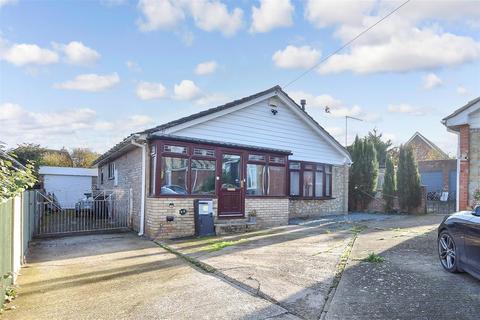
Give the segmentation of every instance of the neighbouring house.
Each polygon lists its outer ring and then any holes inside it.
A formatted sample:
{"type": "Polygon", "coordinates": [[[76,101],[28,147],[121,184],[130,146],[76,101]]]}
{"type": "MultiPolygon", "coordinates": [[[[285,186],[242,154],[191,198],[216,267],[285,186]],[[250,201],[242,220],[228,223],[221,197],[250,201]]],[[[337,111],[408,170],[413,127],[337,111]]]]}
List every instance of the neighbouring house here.
{"type": "Polygon", "coordinates": [[[132,228],[151,238],[172,238],[195,235],[194,199],[212,199],[214,219],[217,227],[244,221],[249,213],[256,212],[256,224],[252,228],[262,228],[288,224],[289,218],[348,212],[348,173],[351,160],[348,151],[305,111],[305,102],[300,106],[287,95],[278,85],[265,91],[140,132],[131,135],[115,146],[96,160],[99,172],[100,188],[133,189],[132,228]]]}
{"type": "Polygon", "coordinates": [[[436,193],[438,197],[443,192],[449,192],[449,199],[455,200],[456,194],[456,160],[451,158],[439,147],[419,132],[415,132],[415,134],[404,144],[412,148],[416,159],[421,180],[421,182],[426,188],[427,193],[436,193]]]}
{"type": "Polygon", "coordinates": [[[448,160],[449,156],[435,144],[429,140],[419,132],[415,132],[415,134],[404,144],[412,148],[416,160],[419,161],[444,160],[448,160]]]}
{"type": "Polygon", "coordinates": [[[39,166],[39,172],[40,188],[45,190],[45,193],[54,195],[59,205],[63,208],[74,208],[77,202],[85,197],[85,193],[91,193],[96,181],[98,173],[97,169],[82,168],[43,166],[39,166]]]}
{"type": "Polygon", "coordinates": [[[457,160],[457,187],[458,191],[457,202],[457,210],[464,210],[474,205],[474,192],[480,188],[480,97],[476,98],[443,119],[442,123],[446,126],[448,131],[456,133],[458,137],[457,160]]]}

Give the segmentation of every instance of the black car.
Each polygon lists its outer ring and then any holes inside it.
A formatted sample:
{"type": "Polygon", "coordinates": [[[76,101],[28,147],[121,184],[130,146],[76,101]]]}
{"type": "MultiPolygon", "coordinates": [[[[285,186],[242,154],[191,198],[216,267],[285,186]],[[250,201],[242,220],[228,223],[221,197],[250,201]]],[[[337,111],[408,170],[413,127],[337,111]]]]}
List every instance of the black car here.
{"type": "Polygon", "coordinates": [[[466,271],[480,280],[480,206],[478,206],[472,211],[461,211],[446,217],[439,226],[438,231],[438,252],[441,263],[445,270],[452,272],[461,272],[466,271]]]}

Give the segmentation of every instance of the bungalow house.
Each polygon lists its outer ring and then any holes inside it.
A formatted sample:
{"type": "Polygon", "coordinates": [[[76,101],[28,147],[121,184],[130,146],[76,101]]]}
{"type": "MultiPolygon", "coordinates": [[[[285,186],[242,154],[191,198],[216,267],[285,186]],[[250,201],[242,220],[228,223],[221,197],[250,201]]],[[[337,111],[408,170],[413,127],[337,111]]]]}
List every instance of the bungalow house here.
{"type": "Polygon", "coordinates": [[[464,210],[474,205],[474,192],[480,188],[480,97],[477,97],[442,120],[442,123],[446,126],[448,131],[458,134],[457,169],[457,188],[458,192],[457,201],[457,210],[464,210]]]}
{"type": "Polygon", "coordinates": [[[172,238],[195,235],[194,200],[199,199],[212,199],[215,225],[219,226],[243,224],[249,212],[256,212],[256,229],[287,224],[289,218],[339,213],[346,213],[348,209],[348,170],[351,160],[348,151],[305,111],[305,104],[298,105],[278,85],[259,93],[140,132],[132,134],[96,160],[99,173],[100,189],[132,189],[133,199],[132,227],[141,235],[145,233],[149,238],[172,238]]]}

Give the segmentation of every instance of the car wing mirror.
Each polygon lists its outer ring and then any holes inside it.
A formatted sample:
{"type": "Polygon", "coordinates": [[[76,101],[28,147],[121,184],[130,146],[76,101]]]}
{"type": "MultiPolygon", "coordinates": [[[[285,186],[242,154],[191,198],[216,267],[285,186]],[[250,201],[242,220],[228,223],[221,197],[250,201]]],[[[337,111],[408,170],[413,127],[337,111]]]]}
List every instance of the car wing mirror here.
{"type": "Polygon", "coordinates": [[[477,206],[476,206],[473,212],[474,215],[479,216],[480,216],[480,205],[479,205],[477,206]]]}

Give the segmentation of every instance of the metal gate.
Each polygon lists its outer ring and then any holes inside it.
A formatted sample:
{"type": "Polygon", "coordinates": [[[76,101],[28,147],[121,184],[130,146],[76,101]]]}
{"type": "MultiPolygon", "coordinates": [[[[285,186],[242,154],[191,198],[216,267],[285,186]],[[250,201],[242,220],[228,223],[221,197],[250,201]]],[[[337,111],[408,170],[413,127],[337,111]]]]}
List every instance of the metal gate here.
{"type": "Polygon", "coordinates": [[[456,193],[451,191],[446,199],[442,199],[442,192],[438,191],[436,192],[428,192],[427,195],[426,201],[427,213],[448,214],[453,214],[456,210],[456,193]]]}
{"type": "Polygon", "coordinates": [[[95,190],[85,193],[85,198],[73,204],[60,206],[60,205],[53,194],[46,194],[40,191],[36,191],[36,200],[34,216],[34,236],[38,237],[53,236],[117,230],[127,230],[129,226],[129,222],[132,208],[131,195],[131,191],[117,190],[113,191],[101,190],[95,190]]]}

